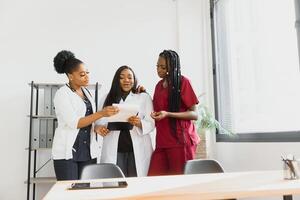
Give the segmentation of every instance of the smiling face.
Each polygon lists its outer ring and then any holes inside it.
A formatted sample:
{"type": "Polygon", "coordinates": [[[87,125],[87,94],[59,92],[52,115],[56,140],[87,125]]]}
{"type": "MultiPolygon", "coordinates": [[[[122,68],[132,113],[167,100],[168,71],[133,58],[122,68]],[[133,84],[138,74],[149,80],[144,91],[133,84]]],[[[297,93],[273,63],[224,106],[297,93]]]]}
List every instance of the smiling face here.
{"type": "Polygon", "coordinates": [[[167,61],[166,60],[164,57],[159,56],[157,63],[157,73],[159,77],[163,79],[167,77],[168,73],[167,61]]]}
{"type": "Polygon", "coordinates": [[[87,86],[89,83],[89,72],[86,68],[82,62],[81,64],[79,64],[77,68],[72,73],[68,74],[69,79],[71,83],[77,86],[87,86]]]}
{"type": "Polygon", "coordinates": [[[120,86],[123,92],[127,92],[126,93],[131,91],[134,85],[134,77],[133,72],[129,69],[125,69],[121,71],[120,76],[120,86]]]}

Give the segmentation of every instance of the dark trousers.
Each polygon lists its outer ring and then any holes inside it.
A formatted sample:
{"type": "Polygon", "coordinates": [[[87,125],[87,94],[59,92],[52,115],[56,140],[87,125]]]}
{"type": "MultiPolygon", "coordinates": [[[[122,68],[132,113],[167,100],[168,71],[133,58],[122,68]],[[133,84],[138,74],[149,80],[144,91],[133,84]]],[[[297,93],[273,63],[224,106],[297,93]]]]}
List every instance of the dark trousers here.
{"type": "Polygon", "coordinates": [[[81,162],[77,162],[72,159],[67,160],[61,159],[63,160],[54,160],[54,168],[57,180],[78,180],[80,177],[83,167],[90,164],[94,164],[96,163],[96,159],[92,159],[87,161],[81,162]]]}
{"type": "Polygon", "coordinates": [[[132,152],[127,152],[123,153],[119,152],[117,154],[117,165],[119,166],[126,177],[135,177],[137,176],[135,160],[134,153],[132,152]]]}

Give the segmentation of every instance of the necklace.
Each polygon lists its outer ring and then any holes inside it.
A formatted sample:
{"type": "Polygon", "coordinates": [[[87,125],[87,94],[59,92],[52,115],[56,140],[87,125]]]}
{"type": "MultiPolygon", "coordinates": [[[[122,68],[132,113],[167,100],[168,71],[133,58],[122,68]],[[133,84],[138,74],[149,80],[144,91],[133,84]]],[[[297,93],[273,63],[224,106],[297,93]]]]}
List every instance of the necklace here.
{"type": "Polygon", "coordinates": [[[71,84],[66,83],[66,86],[70,88],[72,92],[76,92],[76,90],[69,85],[71,84]]]}
{"type": "Polygon", "coordinates": [[[85,103],[87,103],[88,99],[85,94],[83,90],[82,89],[81,87],[82,95],[78,93],[75,89],[70,86],[70,84],[66,84],[66,86],[70,88],[72,92],[76,93],[85,103]]]}

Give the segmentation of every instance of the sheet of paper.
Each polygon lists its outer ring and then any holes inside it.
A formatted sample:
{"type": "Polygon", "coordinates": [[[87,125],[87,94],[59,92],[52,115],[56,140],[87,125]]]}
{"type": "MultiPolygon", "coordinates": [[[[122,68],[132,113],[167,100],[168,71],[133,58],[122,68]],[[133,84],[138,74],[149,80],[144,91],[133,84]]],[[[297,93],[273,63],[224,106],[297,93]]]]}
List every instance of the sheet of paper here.
{"type": "Polygon", "coordinates": [[[119,108],[119,112],[117,114],[110,117],[107,117],[107,122],[127,122],[129,117],[137,115],[139,110],[139,106],[131,104],[113,104],[113,106],[115,106],[119,108]]]}

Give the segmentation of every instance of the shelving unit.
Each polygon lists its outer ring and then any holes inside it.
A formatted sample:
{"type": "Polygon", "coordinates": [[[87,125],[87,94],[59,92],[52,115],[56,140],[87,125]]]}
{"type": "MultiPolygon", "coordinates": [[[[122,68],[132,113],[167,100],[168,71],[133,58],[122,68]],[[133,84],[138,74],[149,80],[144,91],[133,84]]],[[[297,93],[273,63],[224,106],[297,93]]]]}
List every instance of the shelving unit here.
{"type": "MultiPolygon", "coordinates": [[[[56,183],[56,177],[37,177],[37,173],[45,167],[51,160],[51,157],[37,169],[37,152],[41,150],[47,150],[51,149],[54,133],[57,126],[57,119],[55,115],[55,110],[53,102],[54,95],[59,88],[65,84],[49,83],[34,83],[33,81],[29,84],[31,88],[30,106],[29,123],[29,143],[28,148],[25,149],[28,151],[28,166],[27,179],[25,182],[27,185],[27,200],[31,199],[30,198],[30,193],[31,185],[32,183],[32,199],[35,199],[36,184],[45,183],[56,183]],[[32,158],[33,160],[33,169],[31,169],[32,165],[32,158]]],[[[94,94],[96,105],[96,110],[98,107],[98,93],[100,86],[97,81],[97,83],[92,85],[87,86],[89,90],[94,90],[94,94]]]]}

